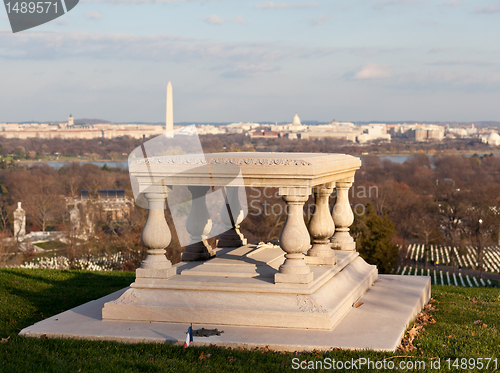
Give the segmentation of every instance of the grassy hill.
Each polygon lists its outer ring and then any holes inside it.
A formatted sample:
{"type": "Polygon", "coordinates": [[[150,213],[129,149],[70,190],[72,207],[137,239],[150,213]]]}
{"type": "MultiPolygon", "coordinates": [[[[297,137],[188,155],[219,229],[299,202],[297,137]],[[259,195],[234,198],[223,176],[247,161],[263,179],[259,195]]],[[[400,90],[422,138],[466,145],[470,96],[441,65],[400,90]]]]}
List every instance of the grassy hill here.
{"type": "MultiPolygon", "coordinates": [[[[487,358],[497,359],[495,368],[500,370],[500,307],[499,290],[491,288],[468,288],[445,286],[433,286],[433,302],[432,318],[437,322],[428,324],[421,328],[410,328],[410,337],[416,337],[412,344],[417,348],[411,352],[385,353],[370,351],[351,351],[333,350],[329,352],[289,353],[275,353],[263,349],[255,351],[243,351],[209,347],[184,349],[174,346],[150,344],[130,344],[41,338],[37,339],[17,336],[20,330],[38,321],[91,300],[98,298],[129,285],[134,279],[134,272],[102,272],[12,269],[2,268],[0,272],[0,365],[0,372],[215,372],[272,372],[297,371],[296,367],[304,360],[303,367],[330,361],[379,361],[382,366],[393,362],[396,367],[425,363],[427,372],[440,358],[441,369],[431,371],[492,371],[496,361],[491,360],[486,370],[487,358]],[[477,369],[478,360],[454,360],[482,358],[483,369],[477,369]]],[[[360,371],[375,371],[365,365],[360,371]]]]}

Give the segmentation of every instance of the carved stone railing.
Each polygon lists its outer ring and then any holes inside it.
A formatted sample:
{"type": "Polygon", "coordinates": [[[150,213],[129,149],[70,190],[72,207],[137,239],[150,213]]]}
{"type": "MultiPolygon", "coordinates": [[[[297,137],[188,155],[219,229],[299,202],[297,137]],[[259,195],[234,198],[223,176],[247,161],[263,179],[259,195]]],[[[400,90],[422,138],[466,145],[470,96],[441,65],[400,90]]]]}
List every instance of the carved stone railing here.
{"type": "MultiPolygon", "coordinates": [[[[194,199],[186,223],[191,239],[182,256],[183,261],[206,260],[215,254],[206,239],[212,227],[212,222],[206,206],[204,196],[211,188],[224,187],[226,201],[232,206],[240,206],[235,202],[240,188],[249,187],[265,188],[269,187],[278,188],[280,194],[287,205],[286,221],[280,236],[280,246],[285,253],[285,260],[274,277],[275,283],[308,284],[314,279],[309,265],[336,265],[336,250],[355,251],[355,245],[348,228],[353,222],[353,213],[349,204],[348,191],[352,184],[356,170],[360,168],[361,162],[357,157],[339,154],[297,153],[217,153],[200,156],[169,156],[146,159],[130,165],[129,171],[137,180],[143,197],[147,199],[149,207],[148,219],[142,234],[143,243],[148,249],[148,254],[137,274],[137,278],[148,278],[167,279],[176,274],[165,254],[165,249],[170,242],[170,231],[165,219],[163,208],[170,189],[176,185],[187,186],[194,199]],[[314,192],[315,208],[308,228],[304,222],[303,205],[314,192]],[[336,188],[337,197],[332,216],[329,205],[329,197],[336,188]],[[241,171],[242,178],[234,178],[241,171]]],[[[246,240],[239,231],[239,226],[243,219],[242,211],[233,211],[228,214],[222,210],[221,219],[227,227],[227,232],[220,236],[219,247],[234,247],[246,244],[246,240]]]]}

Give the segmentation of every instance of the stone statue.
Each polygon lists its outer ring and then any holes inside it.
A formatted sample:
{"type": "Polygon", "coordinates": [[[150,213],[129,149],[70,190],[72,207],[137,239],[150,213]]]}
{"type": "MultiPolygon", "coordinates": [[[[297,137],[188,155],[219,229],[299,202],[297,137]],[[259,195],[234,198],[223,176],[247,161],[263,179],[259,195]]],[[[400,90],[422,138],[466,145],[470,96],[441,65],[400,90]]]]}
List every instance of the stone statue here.
{"type": "Polygon", "coordinates": [[[21,202],[18,202],[18,206],[16,210],[15,210],[13,214],[14,216],[14,236],[18,239],[22,239],[26,234],[26,214],[25,210],[21,208],[21,202]]]}

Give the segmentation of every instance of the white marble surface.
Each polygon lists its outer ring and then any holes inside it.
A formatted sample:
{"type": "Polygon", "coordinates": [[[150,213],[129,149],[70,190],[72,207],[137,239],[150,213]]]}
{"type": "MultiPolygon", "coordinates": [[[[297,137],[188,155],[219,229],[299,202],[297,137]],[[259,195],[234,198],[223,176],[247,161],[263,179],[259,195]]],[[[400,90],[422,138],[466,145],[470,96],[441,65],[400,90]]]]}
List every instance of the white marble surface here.
{"type": "MultiPolygon", "coordinates": [[[[261,327],[250,327],[194,324],[193,329],[208,328],[216,328],[225,332],[219,336],[203,337],[195,337],[193,346],[214,344],[219,346],[251,348],[268,346],[274,350],[292,351],[313,350],[328,350],[336,347],[346,349],[366,349],[394,351],[398,344],[406,328],[430,297],[430,278],[417,276],[379,275],[379,280],[359,299],[364,304],[357,308],[353,307],[333,330],[326,331],[261,327]]],[[[146,342],[151,343],[170,343],[180,345],[184,343],[188,324],[144,322],[104,321],[100,318],[104,303],[117,299],[126,289],[117,292],[41,321],[21,331],[21,335],[32,337],[39,337],[43,335],[50,337],[96,340],[111,340],[132,343],[146,342]]]]}
{"type": "Polygon", "coordinates": [[[193,154],[187,155],[151,157],[146,160],[134,161],[129,166],[129,173],[136,177],[142,189],[164,179],[164,185],[210,185],[219,186],[223,185],[265,187],[298,188],[302,187],[311,188],[317,185],[344,180],[352,180],[356,171],[361,165],[360,159],[349,155],[316,153],[229,152],[225,153],[193,154]],[[243,177],[237,177],[240,172],[243,177]]]}

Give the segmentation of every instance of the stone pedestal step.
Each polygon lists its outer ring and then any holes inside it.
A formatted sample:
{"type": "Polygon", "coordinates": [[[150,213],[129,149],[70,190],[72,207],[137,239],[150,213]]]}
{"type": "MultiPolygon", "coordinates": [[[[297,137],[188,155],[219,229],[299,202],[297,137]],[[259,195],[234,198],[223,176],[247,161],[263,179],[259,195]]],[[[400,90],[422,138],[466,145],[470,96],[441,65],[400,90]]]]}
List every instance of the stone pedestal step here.
{"type": "Polygon", "coordinates": [[[252,250],[252,247],[243,247],[232,251],[223,253],[207,262],[182,262],[175,265],[176,275],[168,278],[138,278],[130,287],[138,289],[164,289],[197,291],[201,289],[205,291],[254,292],[260,293],[311,294],[321,287],[328,281],[339,273],[360,255],[356,252],[338,251],[337,265],[333,266],[327,265],[314,265],[310,266],[314,281],[306,284],[286,283],[275,283],[274,276],[278,271],[279,266],[283,263],[284,257],[273,254],[274,249],[252,250]],[[247,254],[239,252],[235,253],[236,250],[247,250],[247,254]]]}
{"type": "Polygon", "coordinates": [[[377,279],[377,270],[375,266],[368,265],[362,258],[358,257],[311,294],[302,294],[294,283],[287,293],[267,292],[251,292],[248,286],[241,286],[235,292],[222,288],[207,288],[206,278],[195,289],[149,288],[130,288],[117,301],[105,303],[102,315],[105,320],[157,321],[164,322],[218,324],[248,326],[262,326],[288,328],[301,328],[330,330],[346,313],[354,302],[364,294],[377,279]]]}
{"type": "MultiPolygon", "coordinates": [[[[202,346],[215,345],[225,347],[250,349],[264,347],[279,351],[329,350],[336,348],[359,350],[369,349],[383,351],[394,351],[399,344],[407,326],[430,299],[430,277],[418,276],[379,275],[379,280],[358,300],[364,303],[357,309],[352,304],[347,315],[331,330],[288,329],[265,327],[230,326],[207,324],[194,324],[192,329],[210,328],[225,331],[219,336],[195,337],[192,346],[202,346]]],[[[124,289],[107,296],[46,319],[22,330],[20,334],[29,337],[68,338],[94,340],[109,340],[130,343],[154,343],[183,345],[189,323],[173,323],[129,321],[102,321],[101,314],[104,304],[118,299],[128,289],[124,289]]]]}

